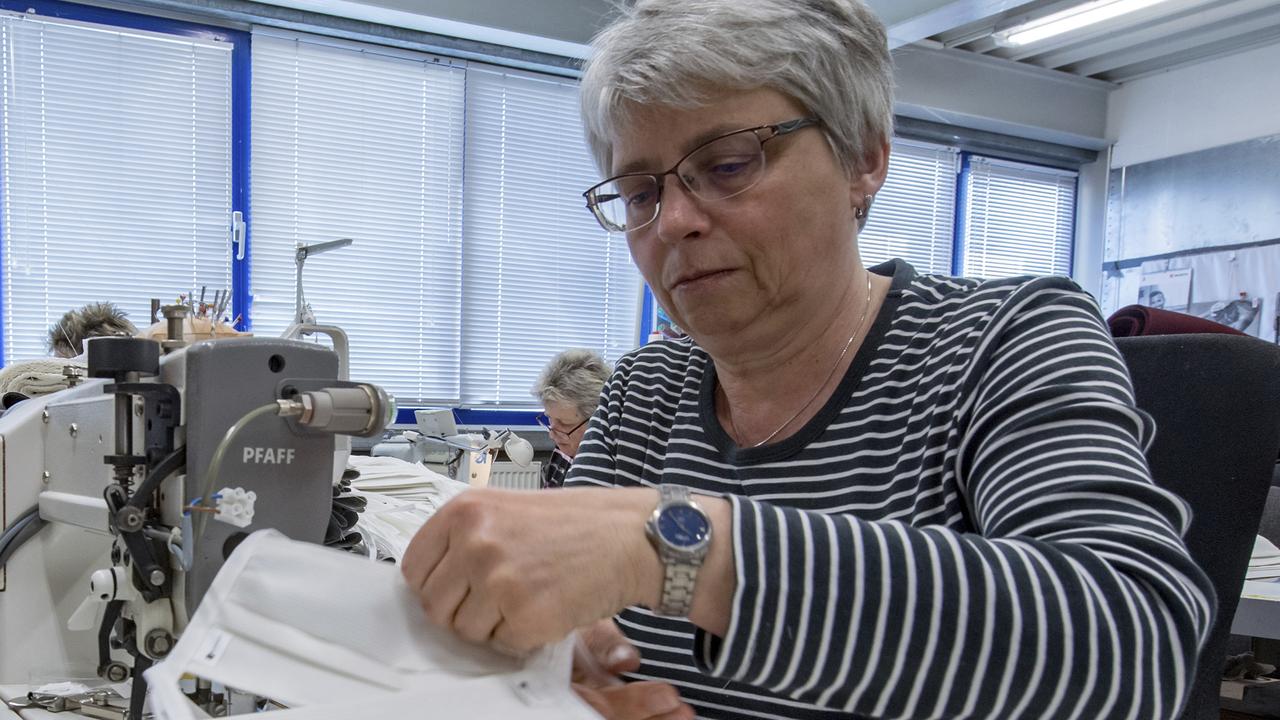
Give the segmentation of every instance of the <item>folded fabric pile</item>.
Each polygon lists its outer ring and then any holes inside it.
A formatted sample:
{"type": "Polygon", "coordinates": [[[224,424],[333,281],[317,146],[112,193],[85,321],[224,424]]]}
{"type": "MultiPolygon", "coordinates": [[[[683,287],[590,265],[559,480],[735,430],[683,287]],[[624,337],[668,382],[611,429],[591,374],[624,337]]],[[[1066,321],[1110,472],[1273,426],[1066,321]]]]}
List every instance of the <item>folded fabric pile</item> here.
{"type": "Polygon", "coordinates": [[[1217,333],[1243,335],[1245,334],[1231,327],[1202,318],[1181,313],[1137,305],[1131,305],[1119,309],[1108,318],[1108,324],[1113,337],[1125,337],[1198,333],[1217,333]]]}
{"type": "Polygon", "coordinates": [[[69,379],[64,375],[63,368],[70,365],[84,369],[86,365],[67,359],[38,359],[14,363],[0,370],[0,393],[15,392],[28,396],[44,395],[70,387],[69,379]]]}
{"type": "Polygon", "coordinates": [[[365,548],[372,558],[398,563],[418,529],[444,504],[470,486],[432,471],[419,464],[389,457],[350,456],[347,465],[360,473],[351,482],[351,493],[364,499],[365,505],[358,515],[354,528],[363,538],[365,548]]]}

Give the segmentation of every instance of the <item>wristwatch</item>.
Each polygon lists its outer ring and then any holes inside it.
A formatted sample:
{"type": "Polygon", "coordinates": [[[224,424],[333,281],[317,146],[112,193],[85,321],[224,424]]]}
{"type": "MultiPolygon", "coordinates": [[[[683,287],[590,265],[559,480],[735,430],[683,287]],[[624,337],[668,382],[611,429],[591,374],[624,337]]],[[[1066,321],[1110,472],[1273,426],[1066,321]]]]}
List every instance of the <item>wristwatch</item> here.
{"type": "Polygon", "coordinates": [[[691,606],[697,573],[708,551],[711,538],[711,519],[692,498],[688,487],[676,485],[661,485],[659,502],[646,524],[646,532],[664,566],[664,579],[660,603],[655,612],[664,616],[687,617],[691,606]]]}

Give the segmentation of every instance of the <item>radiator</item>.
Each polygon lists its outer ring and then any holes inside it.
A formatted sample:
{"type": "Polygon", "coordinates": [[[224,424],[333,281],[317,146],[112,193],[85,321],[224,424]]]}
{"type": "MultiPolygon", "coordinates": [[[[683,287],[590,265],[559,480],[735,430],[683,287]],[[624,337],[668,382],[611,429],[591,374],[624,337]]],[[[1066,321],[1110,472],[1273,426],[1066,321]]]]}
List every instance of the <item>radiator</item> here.
{"type": "Polygon", "coordinates": [[[488,486],[494,488],[530,490],[539,489],[541,485],[541,462],[533,462],[527,467],[521,467],[512,462],[494,462],[491,471],[488,486]]]}

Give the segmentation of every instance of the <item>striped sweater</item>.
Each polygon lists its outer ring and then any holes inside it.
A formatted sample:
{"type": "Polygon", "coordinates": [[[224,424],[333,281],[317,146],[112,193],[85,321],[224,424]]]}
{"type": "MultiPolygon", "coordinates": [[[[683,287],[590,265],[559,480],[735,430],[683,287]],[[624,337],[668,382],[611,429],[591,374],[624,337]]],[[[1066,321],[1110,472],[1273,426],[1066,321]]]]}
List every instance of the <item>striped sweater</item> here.
{"type": "Polygon", "coordinates": [[[1213,590],[1180,541],[1190,519],[1183,501],[1153,485],[1142,453],[1152,421],[1135,407],[1129,378],[1091,297],[1063,277],[986,281],[917,275],[908,264],[895,260],[872,270],[893,277],[892,287],[872,329],[834,394],[813,420],[788,439],[758,448],[736,447],[714,414],[715,369],[706,353],[688,340],[651,343],[620,359],[570,471],[568,484],[614,486],[680,484],[730,500],[736,579],[729,629],[723,638],[636,607],[622,612],[617,621],[643,654],[637,678],[672,682],[701,717],[1050,718],[1158,718],[1174,716],[1188,692],[1198,648],[1212,620],[1213,590]]]}

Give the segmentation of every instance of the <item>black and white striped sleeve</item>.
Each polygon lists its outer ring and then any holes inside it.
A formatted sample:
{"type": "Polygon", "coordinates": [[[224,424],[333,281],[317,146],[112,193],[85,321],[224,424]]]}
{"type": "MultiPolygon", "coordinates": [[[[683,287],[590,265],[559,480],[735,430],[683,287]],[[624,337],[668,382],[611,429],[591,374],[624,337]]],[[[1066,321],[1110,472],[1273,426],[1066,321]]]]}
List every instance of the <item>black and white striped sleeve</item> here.
{"type": "Polygon", "coordinates": [[[1128,375],[1091,298],[1066,280],[1048,278],[1027,282],[1009,295],[983,328],[972,360],[955,380],[962,389],[955,425],[961,436],[954,462],[973,532],[805,511],[731,496],[736,579],[729,630],[723,639],[699,631],[693,652],[702,671],[824,707],[879,718],[969,717],[1158,718],[1174,716],[1188,691],[1197,652],[1213,616],[1212,589],[1180,541],[1190,519],[1183,501],[1153,485],[1141,450],[1151,421],[1134,407],[1128,375]]]}
{"type": "Polygon", "coordinates": [[[668,343],[651,343],[642,350],[625,355],[618,360],[610,378],[603,387],[597,408],[590,421],[565,482],[566,486],[592,486],[605,487],[655,485],[661,482],[661,471],[649,465],[654,445],[664,443],[651,432],[654,427],[670,427],[675,401],[663,383],[671,377],[670,362],[684,353],[667,347],[668,343]]]}

